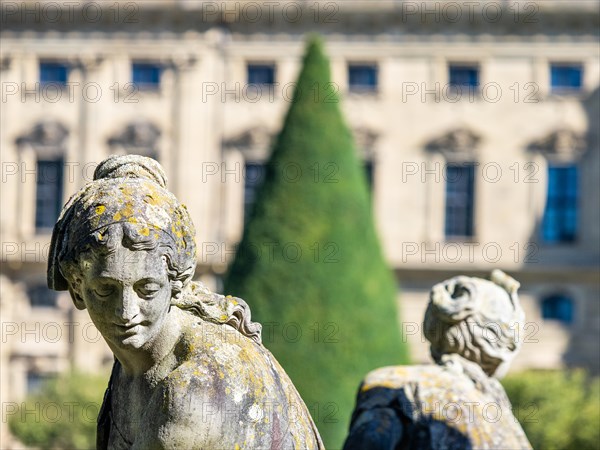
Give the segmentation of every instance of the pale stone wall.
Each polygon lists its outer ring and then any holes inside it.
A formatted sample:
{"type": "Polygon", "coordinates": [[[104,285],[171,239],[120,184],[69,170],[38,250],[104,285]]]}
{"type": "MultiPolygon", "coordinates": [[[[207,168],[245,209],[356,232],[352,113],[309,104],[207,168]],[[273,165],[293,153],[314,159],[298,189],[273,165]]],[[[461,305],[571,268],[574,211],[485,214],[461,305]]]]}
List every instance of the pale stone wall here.
{"type": "MultiPolygon", "coordinates": [[[[339,3],[335,24],[315,23],[310,13],[294,23],[244,22],[244,14],[229,19],[229,34],[215,26],[218,13],[198,17],[198,3],[153,1],[139,6],[137,23],[75,23],[64,20],[48,27],[10,20],[2,32],[1,70],[3,97],[0,107],[2,177],[1,204],[2,273],[15,285],[44,281],[50,235],[35,231],[35,165],[38,151],[30,143],[16,144],[40,123],[59,123],[68,132],[63,145],[65,160],[64,201],[91,177],[95,163],[125,148],[108,144],[133,124],[150,124],[160,132],[154,146],[168,175],[170,189],[187,206],[198,231],[199,276],[217,286],[243,228],[243,162],[265,160],[271,138],[279,130],[301,62],[303,33],[314,29],[325,34],[334,83],[338,86],[346,119],[358,138],[371,142],[361,152],[374,160],[374,213],[385,253],[399,280],[400,324],[421,323],[430,286],[455,274],[486,276],[492,267],[503,269],[522,283],[521,296],[528,320],[539,327],[539,342],[525,344],[512,369],[582,365],[599,372],[597,345],[600,328],[599,305],[600,213],[597,206],[600,150],[597,130],[600,69],[597,41],[598,2],[539,2],[535,25],[505,17],[499,26],[481,20],[447,25],[437,22],[419,23],[419,16],[403,17],[385,4],[339,3]],[[546,157],[527,148],[557,132],[587,138],[582,156],[573,148],[573,159],[581,158],[580,238],[573,245],[544,246],[537,238],[546,195],[546,157]],[[445,182],[443,169],[448,157],[478,162],[475,184],[475,235],[470,242],[446,242],[444,235],[445,182]],[[455,102],[446,87],[448,62],[471,62],[479,65],[484,93],[455,102]],[[74,87],[58,100],[36,89],[39,59],[56,59],[70,63],[69,82],[74,87]],[[548,62],[581,62],[585,85],[580,95],[550,95],[548,62]],[[567,326],[540,319],[540,298],[557,291],[569,292],[575,302],[575,321],[567,326]],[[164,67],[159,91],[129,93],[132,60],[158,61],[164,67]],[[276,64],[274,96],[264,91],[259,99],[250,98],[246,88],[246,63],[263,62],[276,64]],[[351,62],[377,63],[379,83],[376,94],[348,93],[347,64],[351,62]],[[478,142],[467,150],[426,151],[427,144],[440,139],[459,139],[465,136],[478,142]]],[[[2,397],[19,402],[25,393],[26,361],[50,372],[66,367],[70,361],[91,369],[111,361],[109,349],[76,333],[77,340],[53,343],[3,342],[2,397]]],[[[78,320],[83,329],[88,315],[74,312],[67,295],[55,311],[37,311],[24,300],[13,304],[9,315],[3,298],[2,321],[11,320],[32,327],[78,320]]],[[[427,348],[415,334],[408,339],[416,362],[428,360],[427,348]]]]}

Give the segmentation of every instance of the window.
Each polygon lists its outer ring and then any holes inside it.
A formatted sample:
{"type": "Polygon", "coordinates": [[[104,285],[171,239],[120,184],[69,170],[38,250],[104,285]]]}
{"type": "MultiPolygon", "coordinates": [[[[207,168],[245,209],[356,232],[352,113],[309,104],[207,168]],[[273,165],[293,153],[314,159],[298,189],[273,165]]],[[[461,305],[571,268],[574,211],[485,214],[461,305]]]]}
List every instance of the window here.
{"type": "Polygon", "coordinates": [[[474,192],[474,183],[475,165],[472,163],[457,164],[453,163],[446,166],[446,196],[445,219],[445,234],[447,238],[460,237],[473,237],[473,214],[474,192]]]}
{"type": "Polygon", "coordinates": [[[479,84],[479,68],[475,65],[462,65],[454,64],[449,66],[449,83],[452,88],[457,89],[461,89],[465,88],[474,90],[478,88],[479,84]]]}
{"type": "Polygon", "coordinates": [[[132,81],[140,90],[158,90],[160,87],[160,83],[162,68],[159,64],[151,63],[138,63],[132,63],[132,81]]]}
{"type": "Polygon", "coordinates": [[[56,307],[57,303],[57,292],[50,289],[44,284],[35,284],[28,286],[27,293],[32,307],[47,307],[51,308],[56,307]]]}
{"type": "Polygon", "coordinates": [[[274,65],[270,64],[248,64],[247,69],[247,78],[248,84],[263,85],[272,86],[275,82],[275,70],[274,65]]]}
{"type": "Polygon", "coordinates": [[[367,184],[367,188],[371,194],[373,190],[374,176],[374,168],[373,161],[369,160],[365,160],[364,162],[363,160],[363,168],[365,175],[367,184]]]}
{"type": "Polygon", "coordinates": [[[53,160],[37,160],[36,187],[36,201],[35,222],[36,230],[46,231],[52,229],[60,213],[62,207],[63,187],[63,169],[64,163],[62,158],[53,160]]]}
{"type": "Polygon", "coordinates": [[[583,70],[581,65],[575,64],[551,64],[550,69],[550,73],[551,93],[564,93],[580,91],[582,88],[583,70]]]}
{"type": "Polygon", "coordinates": [[[31,395],[32,394],[37,394],[41,389],[46,382],[56,377],[55,375],[49,374],[43,374],[36,371],[29,370],[27,373],[27,393],[31,395]]]}
{"type": "Polygon", "coordinates": [[[249,220],[251,211],[256,199],[256,192],[258,188],[262,183],[265,177],[265,168],[264,164],[251,162],[247,162],[245,165],[244,180],[244,219],[246,223],[249,220]]]}
{"type": "Polygon", "coordinates": [[[573,323],[574,315],[574,305],[572,299],[567,296],[558,294],[550,296],[542,300],[541,307],[542,305],[542,318],[546,320],[557,320],[567,324],[573,323]]]}
{"type": "Polygon", "coordinates": [[[578,171],[576,165],[564,165],[560,166],[549,164],[548,171],[548,178],[547,199],[542,224],[542,237],[544,241],[549,243],[572,242],[576,239],[578,216],[578,171]]]}
{"type": "Polygon", "coordinates": [[[57,62],[40,62],[39,67],[40,84],[55,84],[61,86],[61,87],[66,86],[68,79],[68,66],[65,64],[57,62]]]}
{"type": "Polygon", "coordinates": [[[378,79],[377,66],[372,64],[351,64],[348,68],[348,80],[349,90],[352,92],[373,92],[377,90],[378,84],[378,79]]]}

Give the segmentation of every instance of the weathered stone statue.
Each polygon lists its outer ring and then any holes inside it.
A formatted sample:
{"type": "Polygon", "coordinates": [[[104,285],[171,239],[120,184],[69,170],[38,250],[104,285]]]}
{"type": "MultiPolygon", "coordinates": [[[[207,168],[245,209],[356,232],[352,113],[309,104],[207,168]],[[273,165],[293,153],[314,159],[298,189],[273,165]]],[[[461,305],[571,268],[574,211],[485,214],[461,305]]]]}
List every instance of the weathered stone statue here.
{"type": "Polygon", "coordinates": [[[436,365],[384,367],[369,373],[360,386],[349,434],[344,450],[382,449],[391,450],[410,450],[531,449],[530,443],[512,412],[510,402],[497,378],[504,374],[520,346],[524,315],[517,296],[518,282],[496,269],[491,276],[491,281],[463,276],[454,277],[432,287],[424,322],[424,334],[431,344],[431,353],[436,365]]]}
{"type": "Polygon", "coordinates": [[[97,167],[93,180],[69,200],[54,228],[48,272],[49,287],[56,290],[68,289],[77,308],[85,309],[115,355],[115,362],[98,420],[97,449],[322,449],[323,445],[309,412],[288,376],[272,355],[261,343],[261,325],[252,321],[248,305],[242,299],[218,295],[192,280],[196,264],[195,231],[187,211],[167,189],[164,172],[155,160],[139,156],[110,157],[97,167]]]}

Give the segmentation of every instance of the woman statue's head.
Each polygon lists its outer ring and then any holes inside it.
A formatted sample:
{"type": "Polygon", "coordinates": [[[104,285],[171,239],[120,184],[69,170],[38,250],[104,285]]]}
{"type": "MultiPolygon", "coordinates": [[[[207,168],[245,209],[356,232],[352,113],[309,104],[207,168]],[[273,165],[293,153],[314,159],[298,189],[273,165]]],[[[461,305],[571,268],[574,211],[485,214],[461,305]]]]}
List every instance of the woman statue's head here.
{"type": "Polygon", "coordinates": [[[524,316],[517,294],[519,283],[499,270],[493,270],[491,277],[491,281],[463,276],[454,277],[436,285],[431,290],[429,303],[425,314],[424,325],[424,334],[431,344],[431,355],[436,362],[441,363],[447,355],[457,354],[480,365],[487,375],[499,378],[503,376],[520,346],[524,316]]]}
{"type": "Polygon", "coordinates": [[[73,196],[65,206],[54,228],[48,270],[48,286],[55,290],[69,290],[76,307],[88,310],[93,322],[110,345],[138,348],[151,341],[161,329],[173,299],[179,297],[193,275],[196,263],[195,231],[187,211],[166,188],[166,177],[160,165],[152,159],[135,155],[110,157],[96,168],[93,180],[73,196]]]}

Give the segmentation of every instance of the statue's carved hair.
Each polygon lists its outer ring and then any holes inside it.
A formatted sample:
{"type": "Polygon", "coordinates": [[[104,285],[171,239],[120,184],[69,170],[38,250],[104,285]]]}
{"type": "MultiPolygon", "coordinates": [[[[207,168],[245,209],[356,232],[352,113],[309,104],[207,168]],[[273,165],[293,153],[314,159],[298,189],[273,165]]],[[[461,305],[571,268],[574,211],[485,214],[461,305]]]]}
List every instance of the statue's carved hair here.
{"type": "Polygon", "coordinates": [[[457,354],[471,361],[478,363],[488,375],[495,375],[500,366],[506,366],[513,358],[520,346],[524,316],[517,294],[519,283],[499,270],[492,271],[491,281],[463,276],[455,277],[438,284],[432,288],[424,322],[424,334],[431,344],[431,355],[436,362],[441,363],[446,355],[457,354]]]}
{"type": "Polygon", "coordinates": [[[260,342],[260,325],[250,322],[250,310],[244,302],[229,306],[223,301],[218,313],[211,305],[215,302],[205,295],[196,296],[195,302],[207,302],[211,304],[193,306],[188,289],[196,267],[195,229],[186,208],[166,188],[167,178],[161,166],[152,159],[136,155],[109,157],[96,168],[94,179],[72,197],[65,206],[53,230],[48,268],[48,286],[55,290],[69,290],[72,296],[77,295],[77,288],[81,275],[80,264],[83,259],[100,257],[112,252],[119,244],[131,250],[150,250],[160,249],[166,260],[168,274],[172,288],[172,304],[214,323],[228,324],[249,337],[260,342]]]}

